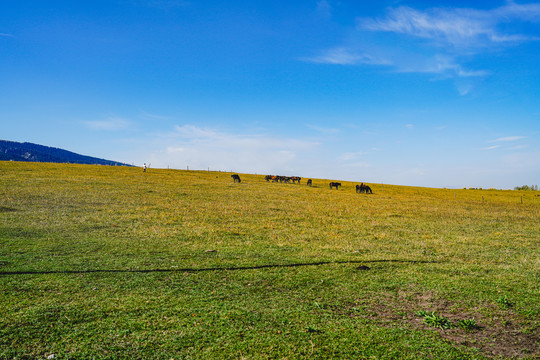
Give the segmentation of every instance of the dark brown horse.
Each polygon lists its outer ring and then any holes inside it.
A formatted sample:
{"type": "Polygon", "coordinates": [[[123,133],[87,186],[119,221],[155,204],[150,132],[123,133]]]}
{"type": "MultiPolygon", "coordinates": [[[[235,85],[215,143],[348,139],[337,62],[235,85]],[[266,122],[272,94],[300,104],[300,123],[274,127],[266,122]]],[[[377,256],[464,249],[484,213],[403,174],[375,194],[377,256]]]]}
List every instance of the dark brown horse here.
{"type": "Polygon", "coordinates": [[[307,182],[307,186],[310,186],[311,188],[312,184],[312,179],[308,179],[307,182]]]}
{"type": "Polygon", "coordinates": [[[329,187],[330,185],[330,189],[332,189],[334,186],[337,191],[338,189],[338,187],[341,186],[341,183],[337,182],[330,182],[329,187]]]}
{"type": "Polygon", "coordinates": [[[232,175],[231,176],[231,177],[236,184],[236,182],[240,183],[241,181],[241,180],[238,174],[234,174],[232,175]]]}
{"type": "Polygon", "coordinates": [[[295,176],[294,176],[289,179],[291,179],[293,183],[297,183],[300,184],[301,177],[295,176]]]}

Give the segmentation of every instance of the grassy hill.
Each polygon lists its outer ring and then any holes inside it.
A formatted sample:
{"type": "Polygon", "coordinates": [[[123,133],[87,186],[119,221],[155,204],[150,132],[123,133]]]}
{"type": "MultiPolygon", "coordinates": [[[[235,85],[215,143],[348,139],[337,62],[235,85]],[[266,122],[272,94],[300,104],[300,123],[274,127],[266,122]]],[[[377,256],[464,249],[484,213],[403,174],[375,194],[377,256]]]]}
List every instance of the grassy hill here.
{"type": "Polygon", "coordinates": [[[59,359],[436,359],[539,358],[539,345],[540,287],[540,196],[535,191],[450,190],[371,184],[374,195],[356,194],[353,183],[343,181],[340,190],[329,190],[328,180],[313,179],[313,185],[269,183],[261,175],[240,174],[242,183],[233,183],[229,173],[149,169],[145,174],[138,168],[64,164],[0,162],[0,359],[54,358],[59,359]]]}

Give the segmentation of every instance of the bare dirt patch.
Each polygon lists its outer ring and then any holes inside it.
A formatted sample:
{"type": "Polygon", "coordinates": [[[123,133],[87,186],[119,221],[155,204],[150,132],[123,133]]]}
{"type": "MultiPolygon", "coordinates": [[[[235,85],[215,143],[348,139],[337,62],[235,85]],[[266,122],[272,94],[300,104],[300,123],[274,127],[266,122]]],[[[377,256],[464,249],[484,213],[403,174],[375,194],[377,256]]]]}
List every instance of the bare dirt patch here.
{"type": "Polygon", "coordinates": [[[437,296],[432,292],[418,292],[412,290],[400,291],[396,294],[381,294],[377,300],[369,299],[365,301],[360,300],[355,304],[350,304],[340,311],[343,315],[375,318],[385,324],[394,326],[397,324],[415,329],[436,331],[442,338],[464,347],[473,347],[479,349],[484,356],[510,358],[540,358],[540,337],[535,326],[531,326],[527,321],[511,310],[500,309],[492,304],[483,304],[484,310],[488,307],[489,311],[465,310],[455,303],[437,296]],[[416,315],[419,310],[436,313],[450,320],[454,326],[449,329],[442,329],[430,326],[424,322],[423,317],[416,315]],[[457,327],[459,320],[474,319],[477,325],[476,329],[468,330],[457,327]],[[358,311],[359,307],[364,311],[358,311]],[[486,316],[485,312],[491,314],[486,316]]]}

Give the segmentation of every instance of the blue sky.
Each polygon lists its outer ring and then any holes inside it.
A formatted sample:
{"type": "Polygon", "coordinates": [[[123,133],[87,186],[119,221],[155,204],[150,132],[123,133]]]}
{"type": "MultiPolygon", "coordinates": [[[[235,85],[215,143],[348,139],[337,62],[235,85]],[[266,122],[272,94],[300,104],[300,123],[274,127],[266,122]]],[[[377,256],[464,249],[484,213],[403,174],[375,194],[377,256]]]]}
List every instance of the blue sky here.
{"type": "Polygon", "coordinates": [[[0,139],[32,142],[137,165],[148,163],[154,168],[205,169],[422,186],[505,188],[540,182],[540,1],[385,1],[332,0],[266,1],[115,0],[103,1],[25,1],[7,0],[0,2],[0,139]]]}

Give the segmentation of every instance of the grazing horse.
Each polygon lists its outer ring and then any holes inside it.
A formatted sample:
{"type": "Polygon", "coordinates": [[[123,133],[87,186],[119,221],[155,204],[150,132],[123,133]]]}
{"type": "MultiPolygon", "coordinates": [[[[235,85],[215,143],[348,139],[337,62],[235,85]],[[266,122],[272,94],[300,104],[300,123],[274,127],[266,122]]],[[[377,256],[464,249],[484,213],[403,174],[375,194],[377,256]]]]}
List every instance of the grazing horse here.
{"type": "Polygon", "coordinates": [[[361,185],[356,185],[356,193],[362,193],[371,194],[373,193],[371,188],[369,186],[362,183],[361,185]]]}
{"type": "Polygon", "coordinates": [[[266,175],[265,178],[265,179],[268,183],[270,179],[271,181],[273,177],[272,175],[266,175]]]}
{"type": "Polygon", "coordinates": [[[338,189],[338,187],[341,186],[341,183],[337,182],[330,182],[329,187],[330,185],[330,189],[333,189],[331,188],[335,187],[337,191],[338,189]]]}
{"type": "Polygon", "coordinates": [[[241,180],[238,174],[235,174],[231,175],[231,177],[234,181],[236,184],[236,182],[240,183],[241,181],[241,180]]]}
{"type": "Polygon", "coordinates": [[[289,179],[291,179],[293,183],[294,183],[298,182],[296,183],[300,184],[301,177],[295,176],[294,176],[289,179]]]}
{"type": "Polygon", "coordinates": [[[311,188],[312,184],[312,179],[308,179],[307,182],[307,186],[310,186],[311,188]]]}

